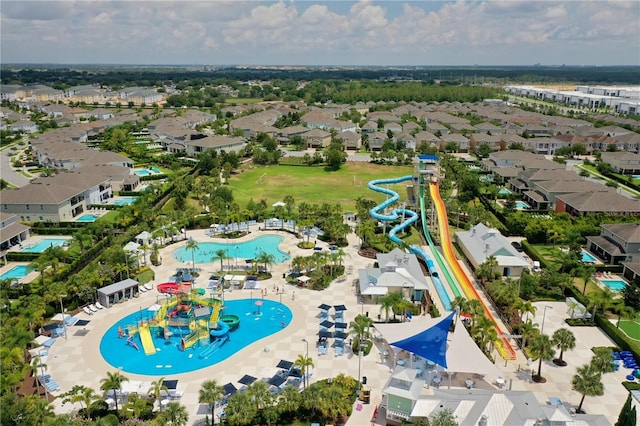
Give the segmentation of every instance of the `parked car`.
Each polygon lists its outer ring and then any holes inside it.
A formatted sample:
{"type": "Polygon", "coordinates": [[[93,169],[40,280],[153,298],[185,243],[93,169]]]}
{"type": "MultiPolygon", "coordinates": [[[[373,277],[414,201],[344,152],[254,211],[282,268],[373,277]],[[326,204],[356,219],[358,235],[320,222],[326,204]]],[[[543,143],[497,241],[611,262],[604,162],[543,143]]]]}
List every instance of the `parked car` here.
{"type": "Polygon", "coordinates": [[[522,252],[524,250],[522,244],[516,241],[515,241],[510,244],[519,252],[522,252]]]}

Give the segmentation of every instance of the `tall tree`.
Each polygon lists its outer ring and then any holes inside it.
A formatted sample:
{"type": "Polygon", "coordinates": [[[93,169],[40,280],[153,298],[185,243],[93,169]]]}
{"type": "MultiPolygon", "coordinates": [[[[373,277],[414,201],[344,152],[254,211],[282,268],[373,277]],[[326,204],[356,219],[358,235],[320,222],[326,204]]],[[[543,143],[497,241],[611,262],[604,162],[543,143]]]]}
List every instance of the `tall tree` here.
{"type": "Polygon", "coordinates": [[[604,392],[604,387],[601,378],[601,373],[592,367],[591,364],[587,364],[577,369],[577,374],[572,377],[572,389],[580,393],[582,397],[576,411],[581,412],[583,403],[586,396],[601,396],[604,392]]]}
{"type": "Polygon", "coordinates": [[[104,391],[106,395],[109,390],[113,390],[114,394],[114,398],[115,403],[116,411],[118,411],[118,393],[121,389],[122,383],[129,380],[126,376],[123,375],[118,371],[114,372],[107,372],[107,377],[100,380],[101,384],[100,389],[104,391]]]}
{"type": "Polygon", "coordinates": [[[156,380],[151,382],[150,388],[147,395],[154,397],[154,401],[158,401],[160,412],[163,408],[161,403],[163,392],[168,392],[168,387],[163,384],[165,377],[161,377],[156,380]]]}
{"type": "Polygon", "coordinates": [[[303,354],[299,354],[298,357],[294,363],[294,367],[295,366],[299,367],[303,380],[303,387],[305,390],[308,385],[307,380],[308,382],[308,369],[314,367],[313,359],[309,356],[303,354]]]}
{"type": "Polygon", "coordinates": [[[561,366],[566,366],[567,364],[563,359],[563,355],[565,351],[571,349],[575,348],[576,344],[576,340],[575,336],[569,329],[565,328],[560,328],[555,331],[552,336],[552,341],[553,345],[557,347],[560,351],[559,358],[553,360],[554,364],[561,366]]]}
{"type": "Polygon", "coordinates": [[[202,383],[199,391],[199,395],[198,402],[208,404],[211,408],[211,413],[212,423],[214,422],[215,404],[216,402],[221,400],[224,395],[224,388],[218,384],[216,380],[212,379],[211,380],[207,380],[202,383]]]}
{"type": "Polygon", "coordinates": [[[542,361],[548,361],[552,359],[555,353],[552,342],[548,335],[542,334],[538,334],[531,342],[529,349],[530,355],[539,361],[537,374],[533,378],[535,382],[542,383],[547,382],[541,375],[541,371],[542,361]]]}

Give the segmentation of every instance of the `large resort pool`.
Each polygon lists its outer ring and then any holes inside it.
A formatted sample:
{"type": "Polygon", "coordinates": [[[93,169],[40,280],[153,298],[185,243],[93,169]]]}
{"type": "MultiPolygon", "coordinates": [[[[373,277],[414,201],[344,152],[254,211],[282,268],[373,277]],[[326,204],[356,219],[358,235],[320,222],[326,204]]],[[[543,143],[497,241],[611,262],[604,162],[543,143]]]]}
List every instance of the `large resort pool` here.
{"type": "MultiPolygon", "coordinates": [[[[198,247],[193,254],[194,259],[196,264],[210,263],[215,262],[220,260],[217,254],[218,251],[224,251],[225,259],[256,259],[262,251],[274,256],[274,263],[278,264],[289,260],[290,256],[279,249],[279,245],[283,240],[282,236],[274,235],[264,235],[249,241],[241,242],[236,242],[232,240],[223,243],[207,242],[198,242],[198,247]]],[[[174,258],[180,262],[188,262],[192,261],[192,251],[183,246],[173,253],[174,258]]]]}

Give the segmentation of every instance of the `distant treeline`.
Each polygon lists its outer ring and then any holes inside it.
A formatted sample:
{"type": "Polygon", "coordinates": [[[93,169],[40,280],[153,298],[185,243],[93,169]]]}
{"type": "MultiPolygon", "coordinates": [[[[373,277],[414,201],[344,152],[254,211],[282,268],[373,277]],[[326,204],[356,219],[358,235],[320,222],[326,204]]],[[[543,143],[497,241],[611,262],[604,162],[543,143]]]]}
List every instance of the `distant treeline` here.
{"type": "Polygon", "coordinates": [[[136,86],[157,87],[187,82],[191,86],[205,86],[227,81],[272,80],[287,80],[302,81],[325,80],[343,81],[364,80],[404,81],[409,80],[431,82],[438,80],[456,84],[469,84],[474,85],[489,83],[498,85],[513,83],[569,83],[592,84],[637,84],[640,67],[636,66],[581,67],[571,66],[546,67],[542,66],[448,67],[312,67],[297,69],[238,68],[232,67],[215,69],[208,67],[131,66],[85,65],[72,66],[52,65],[2,65],[1,84],[44,84],[59,88],[64,88],[78,85],[93,84],[114,87],[136,86]]]}

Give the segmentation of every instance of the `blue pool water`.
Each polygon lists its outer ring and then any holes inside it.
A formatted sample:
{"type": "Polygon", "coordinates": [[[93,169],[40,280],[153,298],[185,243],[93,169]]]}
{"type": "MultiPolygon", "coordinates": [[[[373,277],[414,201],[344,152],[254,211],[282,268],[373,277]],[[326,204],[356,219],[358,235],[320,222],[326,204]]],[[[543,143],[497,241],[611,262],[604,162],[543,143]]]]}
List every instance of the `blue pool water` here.
{"type": "MultiPolygon", "coordinates": [[[[235,242],[231,239],[228,243],[198,242],[198,248],[195,252],[194,256],[196,264],[211,263],[219,260],[212,261],[212,258],[216,257],[216,251],[223,250],[227,253],[227,258],[255,259],[261,251],[274,255],[274,262],[279,264],[287,261],[290,257],[288,254],[281,251],[278,246],[283,241],[282,237],[275,235],[264,235],[252,240],[244,242],[235,242]]],[[[184,246],[174,251],[173,255],[175,259],[181,262],[192,261],[192,252],[184,246]]]]}
{"type": "Polygon", "coordinates": [[[120,206],[129,205],[133,203],[137,200],[137,197],[124,197],[114,202],[114,204],[120,206]]]}
{"type": "Polygon", "coordinates": [[[229,334],[230,338],[226,343],[207,357],[199,356],[208,347],[196,345],[183,352],[180,348],[180,328],[171,326],[173,335],[168,341],[156,335],[153,339],[157,352],[153,355],[145,356],[139,336],[136,334],[133,338],[139,350],[128,344],[125,337],[119,339],[118,326],[126,327],[154,317],[155,313],[144,309],[121,319],[112,325],[103,336],[100,343],[100,352],[107,363],[128,373],[161,376],[189,372],[211,366],[232,356],[242,349],[263,338],[283,330],[290,324],[293,314],[287,306],[268,299],[240,299],[242,300],[226,301],[224,307],[224,314],[234,314],[240,316],[240,326],[229,334]],[[263,303],[258,314],[256,300],[261,300],[263,303]]]}
{"type": "Polygon", "coordinates": [[[505,188],[501,188],[498,192],[498,194],[503,195],[508,195],[512,193],[509,189],[505,188]]]}
{"type": "Polygon", "coordinates": [[[616,292],[622,291],[626,286],[626,282],[618,279],[619,280],[600,280],[603,284],[613,291],[616,292]]]}
{"type": "Polygon", "coordinates": [[[140,170],[135,170],[135,174],[139,176],[146,176],[151,175],[151,172],[149,170],[143,169],[138,169],[140,170]]]}
{"type": "Polygon", "coordinates": [[[517,209],[521,209],[525,210],[530,208],[530,207],[526,202],[520,201],[516,201],[516,207],[517,209]]]}
{"type": "Polygon", "coordinates": [[[90,214],[86,214],[77,218],[76,221],[81,222],[92,222],[96,221],[99,217],[98,215],[90,214]]]}
{"type": "Polygon", "coordinates": [[[155,167],[152,167],[151,170],[155,173],[160,174],[161,172],[161,170],[155,167]]]}
{"type": "Polygon", "coordinates": [[[44,252],[47,248],[52,247],[62,246],[68,240],[63,238],[45,238],[34,244],[28,244],[24,246],[20,251],[30,253],[40,253],[44,252]]]}
{"type": "Polygon", "coordinates": [[[587,263],[595,263],[597,260],[598,259],[586,251],[584,250],[582,250],[581,261],[587,263]]]}
{"type": "Polygon", "coordinates": [[[0,280],[11,279],[20,279],[24,277],[29,274],[32,270],[28,266],[24,265],[19,265],[14,267],[8,271],[0,275],[0,280]]]}

